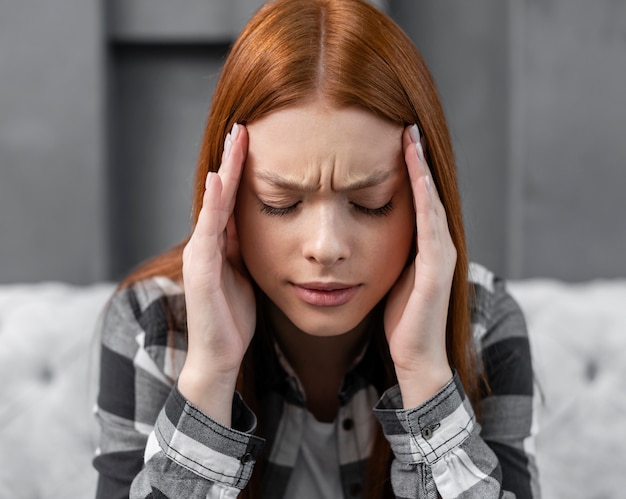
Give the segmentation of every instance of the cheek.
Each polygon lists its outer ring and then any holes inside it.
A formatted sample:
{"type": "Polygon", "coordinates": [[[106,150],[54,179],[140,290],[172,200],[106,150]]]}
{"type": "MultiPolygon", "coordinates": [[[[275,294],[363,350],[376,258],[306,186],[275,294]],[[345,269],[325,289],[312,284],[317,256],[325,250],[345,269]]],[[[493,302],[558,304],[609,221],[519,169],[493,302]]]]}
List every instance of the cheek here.
{"type": "Polygon", "coordinates": [[[361,263],[362,268],[367,268],[370,275],[369,279],[382,294],[386,293],[396,281],[406,267],[408,260],[412,253],[411,251],[414,246],[414,219],[411,215],[412,207],[410,211],[396,212],[385,220],[380,220],[380,226],[368,232],[368,238],[360,242],[361,248],[365,250],[360,253],[362,258],[361,263]]]}
{"type": "Polygon", "coordinates": [[[398,223],[389,224],[382,233],[379,233],[373,243],[373,247],[377,248],[378,259],[381,264],[389,270],[399,274],[405,266],[414,246],[414,224],[406,222],[408,220],[399,220],[398,223]]]}
{"type": "Polygon", "coordinates": [[[259,239],[263,233],[260,229],[257,215],[254,211],[255,206],[249,195],[242,194],[240,189],[237,199],[234,212],[239,250],[245,264],[249,267],[252,262],[250,257],[254,255],[254,242],[263,243],[259,239]]]}
{"type": "Polygon", "coordinates": [[[281,252],[286,242],[280,238],[280,231],[275,220],[262,214],[258,208],[256,201],[252,200],[247,196],[239,196],[235,211],[235,220],[240,254],[246,267],[253,277],[258,283],[258,278],[271,274],[276,261],[281,259],[281,252]]]}
{"type": "Polygon", "coordinates": [[[415,244],[416,233],[415,220],[415,214],[411,194],[407,189],[398,201],[397,209],[393,219],[387,227],[387,232],[385,235],[385,240],[391,252],[402,262],[402,266],[404,266],[408,257],[415,244]]]}

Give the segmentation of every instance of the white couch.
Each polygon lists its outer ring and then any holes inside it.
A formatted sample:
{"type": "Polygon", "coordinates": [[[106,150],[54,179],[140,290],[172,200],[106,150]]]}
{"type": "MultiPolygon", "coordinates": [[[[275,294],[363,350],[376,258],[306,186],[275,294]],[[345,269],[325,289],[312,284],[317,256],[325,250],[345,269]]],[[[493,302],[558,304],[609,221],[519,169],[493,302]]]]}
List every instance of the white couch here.
{"type": "MultiPolygon", "coordinates": [[[[94,496],[96,475],[91,466],[91,458],[97,443],[97,428],[92,416],[97,368],[97,339],[94,334],[97,318],[114,286],[105,282],[83,288],[59,283],[44,284],[0,286],[0,499],[41,499],[45,498],[88,499],[94,496]]],[[[598,281],[574,286],[546,279],[512,282],[510,288],[525,311],[530,331],[537,379],[544,399],[540,406],[537,453],[545,499],[620,499],[626,497],[626,281],[598,281]]]]}

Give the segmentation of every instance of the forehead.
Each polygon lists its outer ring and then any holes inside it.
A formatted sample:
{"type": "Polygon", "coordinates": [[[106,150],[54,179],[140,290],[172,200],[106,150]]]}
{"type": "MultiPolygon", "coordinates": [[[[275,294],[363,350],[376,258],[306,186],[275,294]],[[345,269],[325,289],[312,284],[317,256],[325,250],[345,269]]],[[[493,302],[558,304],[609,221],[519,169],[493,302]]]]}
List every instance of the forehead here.
{"type": "Polygon", "coordinates": [[[246,167],[253,173],[258,170],[282,175],[301,182],[322,182],[326,179],[339,184],[370,174],[396,168],[402,157],[402,127],[380,118],[368,111],[356,107],[342,108],[330,107],[317,102],[289,108],[272,113],[248,125],[249,139],[249,149],[246,167]]]}

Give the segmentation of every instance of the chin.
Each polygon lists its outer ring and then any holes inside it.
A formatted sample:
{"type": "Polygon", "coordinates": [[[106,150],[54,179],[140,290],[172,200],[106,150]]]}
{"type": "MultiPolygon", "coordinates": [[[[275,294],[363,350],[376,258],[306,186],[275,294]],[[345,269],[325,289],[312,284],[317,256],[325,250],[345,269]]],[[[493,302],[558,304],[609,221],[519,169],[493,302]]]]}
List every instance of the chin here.
{"type": "Polygon", "coordinates": [[[309,316],[306,314],[300,314],[296,317],[288,317],[289,321],[299,330],[308,335],[318,337],[337,337],[354,331],[364,324],[368,314],[361,314],[351,317],[345,317],[345,314],[314,313],[309,316]]]}
{"type": "Polygon", "coordinates": [[[304,333],[310,336],[319,337],[334,337],[343,335],[355,329],[358,325],[358,324],[353,327],[343,327],[339,328],[335,325],[326,327],[318,324],[307,327],[309,325],[302,325],[294,324],[298,329],[304,333]]]}

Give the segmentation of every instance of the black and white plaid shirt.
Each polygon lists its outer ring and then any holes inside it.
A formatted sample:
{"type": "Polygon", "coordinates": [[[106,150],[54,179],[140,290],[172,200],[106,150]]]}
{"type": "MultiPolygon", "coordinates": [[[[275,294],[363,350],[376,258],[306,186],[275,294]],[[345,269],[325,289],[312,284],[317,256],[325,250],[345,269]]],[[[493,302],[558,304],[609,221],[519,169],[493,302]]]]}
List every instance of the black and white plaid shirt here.
{"type": "MultiPolygon", "coordinates": [[[[151,278],[116,292],[106,309],[101,326],[101,378],[96,415],[102,428],[101,443],[93,464],[99,472],[98,499],[135,498],[234,498],[245,488],[261,450],[267,445],[268,461],[264,471],[264,498],[282,498],[297,458],[306,410],[300,383],[279,353],[267,361],[280,366],[280,378],[266,383],[268,392],[260,395],[268,424],[263,439],[253,435],[257,419],[237,394],[233,403],[233,429],[221,426],[193,406],[177,391],[176,382],[187,351],[183,336],[170,334],[171,328],[184,330],[184,318],[176,325],[170,317],[184,317],[184,296],[180,286],[165,278],[151,278]]],[[[492,393],[482,401],[482,426],[478,424],[457,375],[435,396],[417,408],[404,410],[397,385],[381,394],[379,388],[380,363],[372,343],[344,381],[336,431],[341,480],[344,498],[362,497],[365,467],[371,449],[374,425],[381,424],[395,457],[389,472],[396,498],[535,498],[540,496],[533,447],[535,424],[533,416],[533,377],[526,326],[520,309],[507,292],[504,283],[482,267],[472,264],[469,276],[477,297],[472,312],[472,324],[492,393]]]]}

